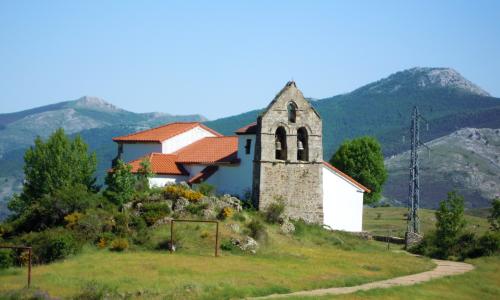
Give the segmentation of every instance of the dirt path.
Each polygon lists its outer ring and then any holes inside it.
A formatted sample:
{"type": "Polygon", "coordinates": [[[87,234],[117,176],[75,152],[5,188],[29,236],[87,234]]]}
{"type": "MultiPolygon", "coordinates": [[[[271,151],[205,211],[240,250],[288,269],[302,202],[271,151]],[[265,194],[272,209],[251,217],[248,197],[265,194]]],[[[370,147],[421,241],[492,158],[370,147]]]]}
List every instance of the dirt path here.
{"type": "Polygon", "coordinates": [[[328,295],[345,294],[377,288],[387,288],[395,286],[402,286],[411,285],[428,281],[434,279],[447,276],[458,275],[473,270],[475,266],[465,263],[440,260],[434,260],[432,261],[437,265],[435,269],[421,273],[394,278],[386,280],[373,282],[350,287],[342,287],[319,289],[306,291],[302,291],[286,294],[275,294],[262,297],[250,298],[248,299],[272,299],[296,296],[319,296],[328,295]]]}

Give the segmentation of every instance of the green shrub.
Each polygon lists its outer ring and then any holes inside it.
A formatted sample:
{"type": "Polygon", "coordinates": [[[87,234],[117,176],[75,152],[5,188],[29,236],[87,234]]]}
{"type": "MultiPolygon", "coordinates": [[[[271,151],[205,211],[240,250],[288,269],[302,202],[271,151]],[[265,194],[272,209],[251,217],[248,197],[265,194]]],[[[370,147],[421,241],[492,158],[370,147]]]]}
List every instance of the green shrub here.
{"type": "Polygon", "coordinates": [[[160,213],[162,212],[154,211],[148,211],[141,214],[144,220],[148,226],[151,226],[164,217],[164,214],[160,213]]]}
{"type": "Polygon", "coordinates": [[[235,213],[233,217],[233,220],[240,222],[245,222],[247,220],[246,215],[241,212],[237,212],[239,213],[235,213]]]}
{"type": "Polygon", "coordinates": [[[479,240],[479,251],[481,256],[487,256],[491,255],[498,254],[500,250],[500,234],[497,232],[486,232],[479,240]]]}
{"type": "Polygon", "coordinates": [[[79,300],[97,300],[115,298],[117,295],[117,290],[96,281],[90,281],[85,284],[82,288],[80,294],[74,297],[74,299],[79,300]]]}
{"type": "Polygon", "coordinates": [[[124,237],[128,236],[130,234],[129,223],[129,217],[128,213],[124,212],[119,212],[114,214],[114,219],[115,223],[114,226],[113,231],[117,236],[124,237]]]}
{"type": "Polygon", "coordinates": [[[247,227],[249,231],[249,235],[253,238],[257,240],[262,240],[266,238],[267,237],[267,233],[265,227],[265,226],[259,219],[255,218],[253,218],[247,225],[247,227]]]}
{"type": "Polygon", "coordinates": [[[104,228],[108,226],[107,225],[106,220],[112,219],[112,214],[109,212],[102,209],[97,209],[93,210],[88,210],[77,222],[73,227],[73,231],[77,237],[81,241],[95,241],[104,230],[107,229],[111,230],[111,225],[110,228],[104,228]]]}
{"type": "Polygon", "coordinates": [[[206,196],[211,196],[215,194],[215,186],[209,184],[204,182],[200,183],[201,184],[196,185],[196,191],[197,191],[206,196]]]}
{"type": "Polygon", "coordinates": [[[239,249],[228,239],[224,239],[226,240],[221,241],[220,245],[220,249],[224,250],[225,251],[233,251],[237,249],[239,249]]]}
{"type": "Polygon", "coordinates": [[[186,209],[190,214],[198,216],[201,216],[202,211],[208,208],[209,204],[207,203],[201,203],[197,202],[199,203],[190,203],[186,208],[186,209]]]}
{"type": "Polygon", "coordinates": [[[277,198],[273,203],[269,204],[265,211],[265,218],[267,222],[271,224],[275,224],[281,222],[281,219],[283,214],[285,210],[285,204],[283,199],[281,198],[277,198]]]}
{"type": "Polygon", "coordinates": [[[488,217],[488,222],[489,220],[491,230],[496,231],[500,231],[500,198],[495,198],[492,202],[492,206],[490,215],[488,217]]]}
{"type": "Polygon", "coordinates": [[[461,235],[457,240],[455,245],[444,253],[436,240],[437,238],[434,232],[428,233],[420,243],[410,249],[410,252],[426,256],[439,258],[448,257],[452,257],[460,260],[464,260],[468,258],[476,258],[481,256],[485,256],[497,254],[500,248],[500,235],[490,232],[488,232],[479,238],[476,237],[474,233],[466,233],[461,235]]]}
{"type": "Polygon", "coordinates": [[[0,249],[0,269],[4,269],[8,268],[12,266],[14,261],[13,258],[12,254],[12,250],[6,249],[0,249]]]}
{"type": "Polygon", "coordinates": [[[457,243],[458,238],[461,236],[466,223],[464,216],[464,198],[455,192],[449,192],[446,199],[440,202],[439,208],[436,212],[436,236],[435,243],[438,249],[437,256],[440,258],[447,258],[448,256],[453,255],[454,249],[457,243]]]}
{"type": "Polygon", "coordinates": [[[66,229],[60,228],[56,228],[40,232],[32,232],[21,237],[21,242],[24,244],[33,248],[34,261],[40,263],[49,263],[59,259],[63,259],[70,255],[78,252],[81,248],[72,232],[66,229]]]}
{"type": "Polygon", "coordinates": [[[119,252],[126,250],[129,248],[129,244],[127,239],[121,238],[113,240],[110,246],[110,250],[114,251],[119,252]]]}

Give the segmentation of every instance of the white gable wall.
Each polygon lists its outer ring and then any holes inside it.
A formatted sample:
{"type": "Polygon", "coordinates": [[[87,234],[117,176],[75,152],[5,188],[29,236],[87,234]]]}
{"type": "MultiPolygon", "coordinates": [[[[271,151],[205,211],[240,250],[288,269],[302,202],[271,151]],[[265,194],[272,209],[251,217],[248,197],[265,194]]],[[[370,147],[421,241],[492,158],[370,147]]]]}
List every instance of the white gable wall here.
{"type": "Polygon", "coordinates": [[[199,126],[196,127],[185,132],[163,141],[161,149],[159,152],[166,154],[172,153],[180,149],[201,139],[207,137],[215,137],[216,135],[209,131],[199,126]]]}
{"type": "Polygon", "coordinates": [[[331,169],[324,166],[323,169],[323,202],[324,224],[329,226],[333,229],[354,232],[358,232],[362,231],[363,205],[363,191],[354,185],[346,179],[331,169]]]}
{"type": "Polygon", "coordinates": [[[237,196],[241,199],[245,197],[247,193],[251,193],[253,176],[253,164],[255,144],[255,135],[238,135],[238,157],[240,160],[240,164],[230,165],[219,165],[217,172],[207,179],[207,183],[215,186],[218,194],[229,194],[237,196]],[[245,148],[247,139],[250,140],[250,153],[247,154],[245,148]]]}
{"type": "Polygon", "coordinates": [[[159,143],[123,143],[123,147],[122,160],[126,162],[129,162],[151,153],[154,152],[162,152],[162,145],[159,143]]]}
{"type": "Polygon", "coordinates": [[[153,177],[149,178],[149,183],[150,187],[163,187],[168,184],[180,183],[180,182],[189,180],[187,176],[179,175],[159,175],[157,174],[153,177]]]}

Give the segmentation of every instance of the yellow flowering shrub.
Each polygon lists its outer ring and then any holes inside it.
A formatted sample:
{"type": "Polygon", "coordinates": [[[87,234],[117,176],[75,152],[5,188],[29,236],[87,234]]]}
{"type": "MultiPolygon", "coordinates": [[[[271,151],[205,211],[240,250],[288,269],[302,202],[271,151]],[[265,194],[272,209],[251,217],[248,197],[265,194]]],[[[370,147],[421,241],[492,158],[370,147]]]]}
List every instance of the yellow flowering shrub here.
{"type": "Polygon", "coordinates": [[[107,242],[105,238],[101,237],[99,240],[99,243],[98,241],[97,245],[99,249],[103,249],[106,248],[107,244],[107,242]]]}
{"type": "Polygon", "coordinates": [[[110,250],[120,252],[125,250],[129,248],[129,244],[127,239],[122,238],[118,238],[118,239],[113,240],[110,246],[110,250]]]}
{"type": "Polygon", "coordinates": [[[74,212],[64,217],[64,221],[65,220],[67,224],[66,225],[67,228],[73,228],[83,216],[83,214],[78,212],[74,212]]]}
{"type": "MultiPolygon", "coordinates": [[[[26,249],[26,251],[23,251],[18,257],[19,263],[23,266],[25,266],[29,264],[29,253],[26,249]]],[[[32,259],[32,263],[36,260],[33,254],[32,259]]]]}
{"type": "Polygon", "coordinates": [[[195,191],[181,185],[169,185],[164,188],[164,193],[166,198],[173,199],[177,199],[181,197],[182,197],[194,202],[200,200],[203,196],[203,194],[197,191],[195,191]]]}
{"type": "Polygon", "coordinates": [[[224,207],[222,210],[220,216],[221,214],[222,219],[224,219],[231,218],[234,214],[234,210],[230,207],[224,207]]]}

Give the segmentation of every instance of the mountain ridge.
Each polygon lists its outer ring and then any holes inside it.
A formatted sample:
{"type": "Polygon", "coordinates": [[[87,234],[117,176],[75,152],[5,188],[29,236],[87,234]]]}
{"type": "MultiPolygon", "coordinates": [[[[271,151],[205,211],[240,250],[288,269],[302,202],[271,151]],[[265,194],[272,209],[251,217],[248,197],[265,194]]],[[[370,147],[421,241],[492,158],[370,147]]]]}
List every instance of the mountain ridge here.
{"type": "MultiPolygon", "coordinates": [[[[408,136],[411,112],[414,105],[418,105],[420,111],[429,121],[431,130],[420,133],[424,142],[445,136],[464,127],[481,128],[500,128],[500,99],[491,96],[450,68],[413,68],[391,74],[385,78],[363,86],[348,93],[327,98],[309,101],[319,112],[323,120],[324,159],[328,160],[336,149],[344,140],[364,135],[372,135],[380,140],[386,158],[406,151],[410,145],[402,142],[403,136],[408,136]]],[[[112,137],[174,121],[204,121],[206,125],[226,135],[233,135],[235,130],[255,121],[258,115],[264,109],[259,109],[210,121],[199,115],[178,116],[162,113],[133,113],[117,107],[97,97],[85,96],[78,99],[58,103],[10,114],[0,114],[0,126],[4,120],[10,121],[0,131],[0,198],[7,196],[18,189],[22,178],[22,156],[25,149],[31,145],[36,135],[47,136],[59,126],[73,126],[67,133],[80,135],[89,143],[91,151],[96,151],[99,160],[98,175],[101,180],[104,173],[116,153],[116,145],[111,141],[112,137]]],[[[483,196],[473,195],[472,200],[484,203],[483,196]]]]}

